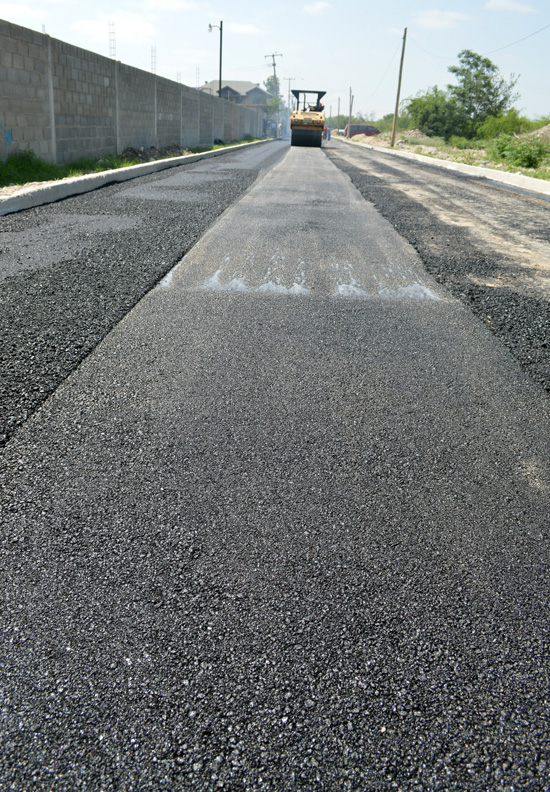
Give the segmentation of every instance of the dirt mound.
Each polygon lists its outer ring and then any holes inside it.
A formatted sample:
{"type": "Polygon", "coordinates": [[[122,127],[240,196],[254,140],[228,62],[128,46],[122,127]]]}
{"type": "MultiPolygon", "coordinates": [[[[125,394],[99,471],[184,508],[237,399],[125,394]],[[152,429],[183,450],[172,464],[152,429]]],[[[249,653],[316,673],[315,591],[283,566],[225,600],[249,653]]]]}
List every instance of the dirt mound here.
{"type": "Polygon", "coordinates": [[[121,157],[129,161],[139,160],[141,162],[146,162],[173,157],[187,155],[192,152],[178,145],[173,145],[165,148],[158,148],[152,147],[146,148],[142,147],[138,149],[130,147],[126,148],[122,153],[121,157]]]}
{"type": "Polygon", "coordinates": [[[529,134],[536,137],[542,138],[546,141],[550,142],[550,124],[545,126],[530,133],[529,134]]]}

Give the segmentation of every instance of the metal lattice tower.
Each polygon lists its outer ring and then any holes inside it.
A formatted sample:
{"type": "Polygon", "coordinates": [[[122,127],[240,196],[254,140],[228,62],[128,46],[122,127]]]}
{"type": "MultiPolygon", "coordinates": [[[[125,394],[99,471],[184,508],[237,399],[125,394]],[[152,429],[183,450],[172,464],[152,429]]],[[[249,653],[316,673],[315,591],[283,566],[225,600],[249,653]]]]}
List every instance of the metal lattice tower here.
{"type": "Polygon", "coordinates": [[[116,49],[115,26],[115,22],[113,21],[108,22],[109,36],[109,57],[115,59],[116,57],[116,49]]]}

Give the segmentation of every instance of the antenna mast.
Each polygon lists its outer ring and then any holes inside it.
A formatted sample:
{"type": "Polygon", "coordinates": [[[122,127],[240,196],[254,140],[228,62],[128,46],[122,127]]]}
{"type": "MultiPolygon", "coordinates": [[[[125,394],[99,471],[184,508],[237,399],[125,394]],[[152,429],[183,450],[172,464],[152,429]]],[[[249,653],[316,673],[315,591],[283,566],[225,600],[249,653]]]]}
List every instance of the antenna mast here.
{"type": "Polygon", "coordinates": [[[108,21],[109,35],[109,57],[115,59],[116,57],[116,48],[115,25],[114,21],[108,21]]]}

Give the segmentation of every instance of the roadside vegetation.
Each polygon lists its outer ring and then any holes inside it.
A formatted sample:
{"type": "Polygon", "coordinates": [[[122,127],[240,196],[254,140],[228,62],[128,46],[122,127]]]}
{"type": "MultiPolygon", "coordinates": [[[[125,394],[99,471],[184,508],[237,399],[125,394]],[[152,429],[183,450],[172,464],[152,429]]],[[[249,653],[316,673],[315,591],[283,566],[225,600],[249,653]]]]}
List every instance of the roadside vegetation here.
{"type": "MultiPolygon", "coordinates": [[[[396,142],[397,147],[411,149],[425,155],[476,165],[522,173],[544,179],[550,179],[550,116],[532,120],[522,115],[514,106],[520,96],[514,91],[517,79],[513,74],[507,80],[491,60],[470,50],[464,50],[458,54],[458,64],[448,69],[457,81],[443,89],[433,86],[402,102],[398,119],[396,142]]],[[[366,141],[375,145],[390,146],[394,114],[388,114],[380,119],[366,119],[362,116],[352,118],[353,123],[372,122],[382,133],[366,141]]],[[[332,127],[342,128],[349,119],[343,116],[328,120],[332,127]]]]}
{"type": "Polygon", "coordinates": [[[21,185],[32,182],[51,181],[109,170],[138,164],[139,160],[132,161],[122,157],[111,156],[98,159],[82,159],[69,164],[60,166],[47,162],[39,157],[32,150],[14,152],[8,155],[5,162],[0,164],[0,188],[12,185],[21,185]]]}
{"type": "Polygon", "coordinates": [[[36,155],[32,150],[18,151],[8,155],[5,162],[0,162],[0,188],[15,185],[21,185],[38,182],[52,181],[136,165],[162,158],[181,156],[185,154],[202,153],[208,151],[251,142],[255,139],[250,136],[246,136],[243,140],[226,144],[221,142],[213,145],[188,148],[174,146],[167,149],[128,149],[121,155],[111,155],[96,159],[81,159],[65,165],[57,165],[47,162],[36,155]]]}

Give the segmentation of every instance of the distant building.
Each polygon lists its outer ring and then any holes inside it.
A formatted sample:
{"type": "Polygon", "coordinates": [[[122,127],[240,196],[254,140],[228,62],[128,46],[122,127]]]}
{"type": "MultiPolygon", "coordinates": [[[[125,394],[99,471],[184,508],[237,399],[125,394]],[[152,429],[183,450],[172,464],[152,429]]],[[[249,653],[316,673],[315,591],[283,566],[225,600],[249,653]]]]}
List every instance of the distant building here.
{"type": "MultiPolygon", "coordinates": [[[[223,99],[258,111],[262,119],[262,131],[265,136],[271,134],[272,122],[276,121],[276,115],[270,106],[273,96],[258,84],[247,81],[229,80],[222,80],[221,94],[223,99]]],[[[218,96],[219,86],[219,80],[214,80],[201,85],[201,90],[214,96],[218,96]]]]}
{"type": "MultiPolygon", "coordinates": [[[[268,92],[260,87],[260,85],[248,81],[228,80],[222,80],[222,89],[221,87],[222,98],[253,108],[260,106],[268,107],[272,97],[268,92]]],[[[219,80],[213,80],[204,84],[200,89],[213,95],[218,95],[219,87],[219,80]]]]}

